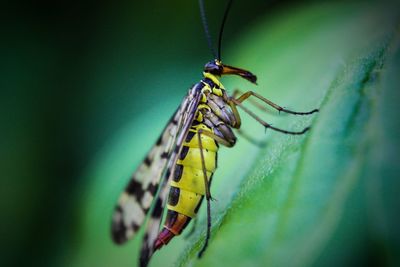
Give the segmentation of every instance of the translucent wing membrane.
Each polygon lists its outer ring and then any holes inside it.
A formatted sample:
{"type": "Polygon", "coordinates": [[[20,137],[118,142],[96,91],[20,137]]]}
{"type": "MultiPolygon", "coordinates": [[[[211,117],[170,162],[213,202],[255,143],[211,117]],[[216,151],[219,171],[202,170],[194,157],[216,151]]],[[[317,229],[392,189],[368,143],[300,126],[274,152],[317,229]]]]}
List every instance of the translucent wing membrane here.
{"type": "Polygon", "coordinates": [[[170,152],[175,141],[180,113],[178,109],[168,123],[157,141],[136,171],[135,171],[120,198],[114,212],[112,226],[112,236],[115,243],[121,244],[132,237],[138,230],[142,224],[151,206],[159,185],[160,179],[169,159],[168,155],[170,152]]]}
{"type": "MultiPolygon", "coordinates": [[[[121,195],[119,199],[113,215],[112,224],[112,237],[115,243],[122,244],[133,237],[143,223],[152,205],[165,170],[174,164],[177,160],[172,160],[171,154],[176,154],[174,147],[176,148],[178,132],[182,132],[182,126],[189,125],[186,112],[189,106],[193,106],[193,98],[186,97],[178,109],[171,118],[157,141],[136,171],[133,174],[130,181],[121,195]]],[[[163,182],[162,186],[166,187],[167,183],[163,182]]],[[[191,107],[191,111],[196,109],[191,107]]],[[[154,209],[154,213],[158,209],[154,209]]]]}
{"type": "Polygon", "coordinates": [[[144,222],[148,213],[152,213],[146,226],[140,262],[140,266],[146,266],[154,250],[153,246],[159,230],[169,188],[168,183],[173,172],[183,143],[194,119],[201,94],[199,89],[194,86],[189,92],[178,109],[171,118],[157,141],[136,171],[133,174],[130,181],[121,195],[119,199],[113,215],[112,228],[112,236],[115,243],[122,244],[134,236],[144,222]]]}

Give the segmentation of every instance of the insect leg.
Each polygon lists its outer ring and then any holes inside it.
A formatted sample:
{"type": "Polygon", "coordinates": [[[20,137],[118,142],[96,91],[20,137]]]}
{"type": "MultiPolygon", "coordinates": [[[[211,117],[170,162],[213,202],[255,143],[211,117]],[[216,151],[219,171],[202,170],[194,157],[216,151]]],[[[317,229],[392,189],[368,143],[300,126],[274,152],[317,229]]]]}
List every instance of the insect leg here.
{"type": "MultiPolygon", "coordinates": [[[[259,102],[252,98],[249,98],[248,101],[253,105],[262,111],[272,115],[276,114],[277,113],[273,113],[268,109],[265,106],[265,105],[260,104],[259,102]]],[[[232,95],[233,98],[237,99],[239,95],[243,95],[244,93],[238,89],[235,89],[232,95]]]]}
{"type": "Polygon", "coordinates": [[[299,135],[303,134],[309,130],[311,128],[309,127],[304,128],[302,131],[290,131],[278,128],[275,127],[259,118],[258,116],[248,109],[242,105],[242,104],[239,100],[232,98],[229,100],[232,101],[233,104],[238,106],[244,111],[252,117],[266,128],[269,128],[276,131],[287,134],[299,135]]]}
{"type": "MultiPolygon", "coordinates": [[[[251,96],[253,96],[259,99],[265,103],[269,105],[280,112],[283,112],[296,115],[309,115],[319,111],[318,109],[315,109],[311,111],[307,112],[298,112],[289,110],[282,107],[276,104],[259,94],[252,91],[247,91],[237,98],[234,99],[240,103],[241,103],[246,100],[251,96]]],[[[256,106],[263,110],[265,110],[265,108],[259,106],[261,105],[257,104],[256,106]]],[[[239,92],[238,90],[235,90],[234,95],[235,96],[235,91],[237,95],[239,92]]],[[[256,103],[253,100],[252,103],[256,103]]]]}
{"type": "Polygon", "coordinates": [[[205,242],[202,248],[198,254],[199,259],[200,258],[204,252],[208,245],[208,241],[210,237],[211,227],[211,207],[210,200],[212,199],[211,196],[209,184],[207,176],[207,172],[206,169],[202,143],[201,139],[201,135],[204,131],[200,130],[198,132],[198,140],[201,158],[202,167],[204,180],[207,205],[207,230],[205,242]]]}
{"type": "Polygon", "coordinates": [[[210,201],[214,199],[211,197],[210,188],[210,184],[207,178],[207,174],[205,162],[201,137],[201,135],[204,135],[209,137],[213,139],[217,142],[227,147],[231,147],[235,144],[230,142],[229,142],[223,138],[212,133],[212,132],[199,129],[198,132],[198,140],[200,152],[202,168],[204,180],[205,188],[205,193],[207,204],[207,230],[205,242],[202,248],[198,254],[199,259],[202,256],[208,245],[209,237],[210,239],[211,227],[211,206],[210,201]]]}

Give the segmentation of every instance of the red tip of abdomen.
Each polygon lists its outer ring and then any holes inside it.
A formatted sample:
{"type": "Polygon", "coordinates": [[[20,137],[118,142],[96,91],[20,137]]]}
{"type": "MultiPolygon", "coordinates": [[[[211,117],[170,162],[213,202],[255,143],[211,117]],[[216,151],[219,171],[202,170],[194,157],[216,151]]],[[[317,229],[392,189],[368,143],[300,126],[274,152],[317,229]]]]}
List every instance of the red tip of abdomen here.
{"type": "Polygon", "coordinates": [[[157,250],[161,248],[164,245],[168,244],[168,243],[175,235],[169,230],[165,228],[163,228],[161,232],[159,234],[155,242],[154,249],[157,250]]]}
{"type": "Polygon", "coordinates": [[[168,244],[171,239],[175,236],[180,234],[182,231],[187,225],[190,222],[191,218],[187,216],[171,210],[168,210],[166,218],[163,229],[162,229],[154,243],[154,250],[160,249],[162,246],[168,244]]]}

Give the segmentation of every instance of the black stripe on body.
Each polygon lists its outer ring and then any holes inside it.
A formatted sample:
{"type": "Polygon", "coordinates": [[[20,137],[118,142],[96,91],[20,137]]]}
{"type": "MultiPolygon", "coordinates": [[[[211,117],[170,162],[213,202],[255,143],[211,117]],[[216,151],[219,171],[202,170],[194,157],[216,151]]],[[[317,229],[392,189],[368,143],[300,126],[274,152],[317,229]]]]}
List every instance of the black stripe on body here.
{"type": "Polygon", "coordinates": [[[177,164],[175,168],[174,176],[172,177],[174,182],[179,182],[182,177],[183,171],[183,165],[179,164],[177,164]]]}
{"type": "Polygon", "coordinates": [[[189,151],[189,147],[187,146],[183,146],[180,154],[179,157],[180,160],[184,160],[187,155],[187,154],[189,151]]]}
{"type": "Polygon", "coordinates": [[[201,80],[208,85],[210,85],[208,86],[212,89],[215,85],[215,87],[219,88],[212,80],[208,78],[205,78],[201,80]]]}
{"type": "Polygon", "coordinates": [[[193,138],[196,133],[197,132],[191,131],[189,131],[185,141],[187,143],[189,143],[193,138]]]}
{"type": "Polygon", "coordinates": [[[172,227],[175,223],[176,221],[178,216],[178,212],[172,210],[168,210],[167,213],[166,219],[165,222],[165,226],[169,227],[167,228],[172,228],[172,227]]]}
{"type": "Polygon", "coordinates": [[[168,231],[175,232],[174,235],[177,234],[179,235],[187,226],[190,223],[191,219],[191,218],[181,214],[181,216],[178,215],[180,215],[178,212],[170,210],[168,210],[165,222],[164,227],[168,229],[168,231]],[[182,217],[184,217],[184,222],[182,225],[182,217]],[[181,217],[181,218],[179,222],[179,217],[181,217]]]}
{"type": "Polygon", "coordinates": [[[200,124],[202,122],[200,122],[196,120],[192,122],[192,126],[196,126],[200,124]]]}
{"type": "Polygon", "coordinates": [[[178,204],[180,195],[180,188],[172,186],[171,186],[168,199],[168,204],[172,206],[176,206],[178,204]]]}

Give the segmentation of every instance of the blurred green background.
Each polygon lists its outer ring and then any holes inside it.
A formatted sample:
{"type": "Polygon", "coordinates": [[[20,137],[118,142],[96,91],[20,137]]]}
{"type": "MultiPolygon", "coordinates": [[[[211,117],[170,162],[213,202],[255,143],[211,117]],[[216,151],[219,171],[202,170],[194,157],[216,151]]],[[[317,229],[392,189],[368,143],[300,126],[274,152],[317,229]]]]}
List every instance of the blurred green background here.
{"type": "MultiPolygon", "coordinates": [[[[264,130],[244,114],[244,126],[254,137],[268,141],[267,148],[260,149],[240,140],[235,148],[221,150],[219,167],[212,191],[218,201],[213,204],[213,238],[203,260],[197,260],[195,256],[204,236],[204,209],[194,236],[177,239],[155,255],[151,266],[221,266],[228,263],[233,266],[329,266],[346,265],[395,266],[399,264],[399,174],[398,159],[400,127],[397,115],[400,60],[398,3],[377,1],[238,1],[234,4],[225,29],[222,58],[228,64],[249,69],[259,76],[258,88],[236,78],[223,79],[227,88],[253,89],[289,108],[305,110],[321,107],[320,114],[308,118],[271,114],[262,115],[280,128],[299,129],[313,123],[313,131],[302,137],[284,136],[264,130]]],[[[92,1],[25,2],[19,1],[9,2],[2,11],[3,40],[1,44],[2,80],[1,116],[2,120],[1,154],[2,266],[135,266],[141,237],[123,247],[113,245],[108,234],[112,209],[130,174],[139,163],[190,86],[201,78],[202,67],[211,57],[201,26],[197,1],[177,1],[123,1],[116,3],[92,1]]],[[[206,1],[211,34],[218,32],[225,1],[206,1]]]]}

